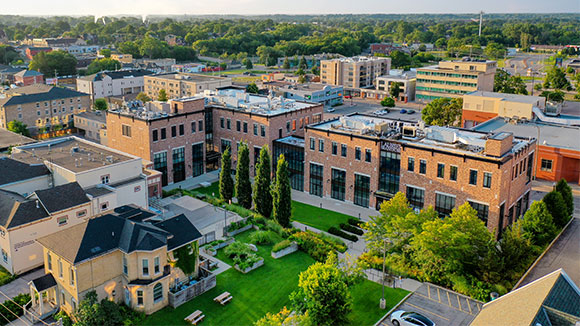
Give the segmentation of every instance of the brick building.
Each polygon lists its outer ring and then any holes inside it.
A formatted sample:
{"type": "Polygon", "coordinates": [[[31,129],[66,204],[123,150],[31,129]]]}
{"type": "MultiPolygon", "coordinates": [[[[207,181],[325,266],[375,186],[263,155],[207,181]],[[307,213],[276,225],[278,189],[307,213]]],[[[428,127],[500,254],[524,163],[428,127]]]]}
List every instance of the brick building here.
{"type": "Polygon", "coordinates": [[[20,86],[28,86],[34,84],[43,84],[44,82],[44,75],[41,73],[37,71],[31,70],[22,70],[14,75],[15,83],[20,86]]]}
{"type": "Polygon", "coordinates": [[[160,102],[148,102],[144,108],[133,101],[122,107],[109,110],[106,115],[108,146],[140,157],[153,162],[153,168],[162,173],[162,186],[203,174],[205,170],[204,162],[205,160],[204,101],[202,97],[171,100],[166,103],[160,102]]]}
{"type": "Polygon", "coordinates": [[[311,125],[306,128],[304,163],[304,190],[313,195],[349,202],[365,207],[378,207],[382,201],[387,200],[399,191],[406,194],[411,204],[417,208],[433,206],[441,216],[447,215],[455,208],[467,201],[475,208],[490,230],[503,229],[527,210],[536,142],[527,138],[516,138],[510,133],[489,134],[444,127],[423,127],[411,121],[399,121],[356,114],[311,125]]]}
{"type": "Polygon", "coordinates": [[[151,99],[157,99],[161,89],[165,90],[168,98],[172,98],[191,97],[206,90],[214,90],[221,87],[232,86],[232,79],[223,77],[172,72],[172,73],[159,74],[150,76],[145,76],[144,81],[144,91],[151,99]]]}

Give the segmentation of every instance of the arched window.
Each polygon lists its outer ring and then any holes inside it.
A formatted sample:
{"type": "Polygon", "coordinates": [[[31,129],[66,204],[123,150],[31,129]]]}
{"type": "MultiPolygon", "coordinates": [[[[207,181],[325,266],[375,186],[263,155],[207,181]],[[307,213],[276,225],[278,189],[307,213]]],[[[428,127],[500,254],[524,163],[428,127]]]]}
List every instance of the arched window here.
{"type": "Polygon", "coordinates": [[[153,292],[154,302],[156,302],[163,299],[163,286],[161,283],[157,283],[154,287],[153,292]]]}

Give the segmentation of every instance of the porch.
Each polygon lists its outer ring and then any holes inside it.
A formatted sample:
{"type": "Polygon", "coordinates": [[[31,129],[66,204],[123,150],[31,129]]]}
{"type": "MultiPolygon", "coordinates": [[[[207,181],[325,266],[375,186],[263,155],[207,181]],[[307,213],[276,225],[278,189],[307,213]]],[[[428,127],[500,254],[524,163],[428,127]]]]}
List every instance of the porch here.
{"type": "Polygon", "coordinates": [[[59,310],[59,306],[57,292],[57,284],[52,274],[47,274],[43,276],[33,280],[29,283],[31,299],[24,307],[24,316],[33,323],[35,323],[48,317],[55,313],[59,310]]]}

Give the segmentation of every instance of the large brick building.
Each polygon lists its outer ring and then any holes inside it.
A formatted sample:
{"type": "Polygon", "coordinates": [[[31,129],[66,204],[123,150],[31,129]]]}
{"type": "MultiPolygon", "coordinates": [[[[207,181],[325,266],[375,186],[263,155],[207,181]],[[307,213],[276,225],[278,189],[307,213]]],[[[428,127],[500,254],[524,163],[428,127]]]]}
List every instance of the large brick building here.
{"type": "Polygon", "coordinates": [[[322,60],[321,63],[320,77],[323,84],[336,85],[340,85],[351,88],[357,88],[372,87],[376,78],[383,75],[388,74],[391,66],[391,59],[382,57],[369,57],[359,56],[357,57],[332,59],[328,60],[322,60]]]}
{"type": "Polygon", "coordinates": [[[499,230],[504,228],[527,210],[536,142],[527,138],[516,138],[510,133],[491,134],[444,127],[424,127],[409,121],[399,121],[356,114],[311,125],[306,128],[304,156],[304,190],[313,195],[328,197],[366,207],[376,207],[399,191],[406,194],[411,204],[418,209],[432,205],[441,216],[446,215],[465,202],[470,202],[490,230],[499,230]]]}
{"type": "Polygon", "coordinates": [[[171,72],[173,73],[166,73],[149,76],[145,76],[144,83],[144,91],[151,99],[158,99],[160,89],[164,89],[168,98],[172,98],[191,97],[206,90],[214,90],[221,87],[232,86],[232,79],[229,78],[205,75],[171,72]]]}
{"type": "Polygon", "coordinates": [[[166,103],[160,102],[148,102],[145,107],[136,102],[129,103],[122,107],[109,110],[106,117],[107,127],[108,146],[140,157],[153,162],[154,169],[162,173],[162,185],[182,181],[189,177],[198,176],[204,173],[205,148],[204,144],[205,140],[204,101],[202,97],[171,100],[166,103]]]}

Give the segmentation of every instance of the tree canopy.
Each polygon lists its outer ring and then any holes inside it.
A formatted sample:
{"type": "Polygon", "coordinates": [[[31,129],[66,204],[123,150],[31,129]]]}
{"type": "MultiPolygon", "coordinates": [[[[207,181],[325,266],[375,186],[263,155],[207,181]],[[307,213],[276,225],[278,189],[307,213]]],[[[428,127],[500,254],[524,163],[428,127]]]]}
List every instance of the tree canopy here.
{"type": "Polygon", "coordinates": [[[463,102],[463,98],[440,98],[432,101],[422,110],[422,118],[428,125],[447,126],[459,126],[461,119],[463,102]]]}
{"type": "Polygon", "coordinates": [[[122,66],[120,62],[116,60],[108,58],[104,58],[102,59],[98,59],[93,61],[87,68],[86,74],[93,74],[98,72],[107,70],[112,71],[122,68],[122,66]]]}
{"type": "Polygon", "coordinates": [[[67,76],[76,74],[77,59],[71,54],[61,50],[56,51],[46,52],[40,52],[34,56],[29,65],[29,69],[38,71],[42,73],[47,77],[55,77],[55,71],[60,76],[67,76]]]}
{"type": "Polygon", "coordinates": [[[513,94],[521,94],[526,95],[528,94],[525,82],[523,80],[520,76],[512,76],[506,71],[502,69],[497,69],[494,79],[494,92],[506,93],[513,94]]]}

